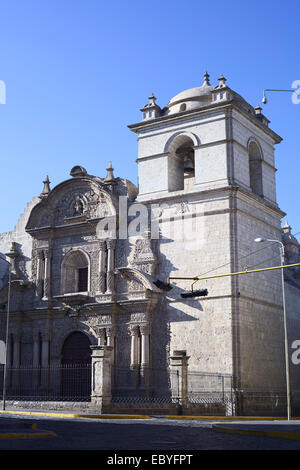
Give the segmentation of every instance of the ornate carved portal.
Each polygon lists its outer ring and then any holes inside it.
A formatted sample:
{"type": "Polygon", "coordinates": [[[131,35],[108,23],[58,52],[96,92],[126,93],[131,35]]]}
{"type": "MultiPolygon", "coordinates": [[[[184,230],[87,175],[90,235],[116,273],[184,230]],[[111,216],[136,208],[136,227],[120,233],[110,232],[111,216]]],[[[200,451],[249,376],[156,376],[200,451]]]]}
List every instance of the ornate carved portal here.
{"type": "Polygon", "coordinates": [[[82,398],[89,397],[91,393],[91,373],[90,369],[91,361],[91,351],[90,347],[91,345],[88,337],[83,332],[75,331],[68,336],[63,344],[62,353],[61,386],[61,392],[63,397],[71,397],[77,395],[79,399],[82,398]],[[85,380],[81,379],[85,376],[85,380]]]}
{"type": "MultiPolygon", "coordinates": [[[[51,365],[52,350],[57,361],[61,350],[61,361],[62,373],[61,382],[63,397],[77,393],[87,397],[90,392],[90,381],[85,384],[85,389],[76,392],[71,390],[71,382],[76,383],[76,371],[82,362],[87,367],[91,362],[90,340],[88,336],[78,331],[84,327],[88,331],[93,331],[95,341],[98,347],[109,351],[110,365],[114,365],[114,370],[119,367],[125,367],[142,377],[151,364],[150,335],[153,308],[157,303],[161,293],[153,283],[153,275],[157,264],[150,233],[146,232],[139,237],[134,237],[129,240],[99,237],[98,226],[104,217],[113,217],[118,213],[117,195],[127,195],[126,185],[118,180],[114,180],[113,189],[98,178],[91,177],[79,168],[71,175],[75,179],[66,181],[49,192],[32,211],[26,230],[33,236],[33,275],[36,286],[35,304],[48,315],[49,323],[48,331],[55,337],[54,330],[61,327],[65,332],[72,326],[70,333],[62,346],[54,339],[55,343],[38,338],[33,342],[34,362],[38,363],[41,349],[51,365]],[[116,288],[117,275],[122,285],[122,291],[116,288]]],[[[93,364],[97,369],[97,353],[93,364]]],[[[106,352],[103,357],[107,361],[106,352]]]]}

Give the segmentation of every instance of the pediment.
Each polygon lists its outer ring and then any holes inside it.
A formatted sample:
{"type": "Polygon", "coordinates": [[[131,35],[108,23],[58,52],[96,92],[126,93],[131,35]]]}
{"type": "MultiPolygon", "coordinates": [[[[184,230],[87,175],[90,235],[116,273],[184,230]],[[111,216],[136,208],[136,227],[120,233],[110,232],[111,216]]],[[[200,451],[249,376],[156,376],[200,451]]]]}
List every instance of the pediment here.
{"type": "Polygon", "coordinates": [[[84,176],[70,179],[64,182],[55,187],[50,193],[48,197],[42,199],[40,203],[33,208],[26,227],[26,231],[36,230],[40,228],[55,227],[77,223],[84,222],[95,219],[99,219],[116,215],[118,205],[114,197],[106,187],[92,177],[88,176],[84,176]]]}

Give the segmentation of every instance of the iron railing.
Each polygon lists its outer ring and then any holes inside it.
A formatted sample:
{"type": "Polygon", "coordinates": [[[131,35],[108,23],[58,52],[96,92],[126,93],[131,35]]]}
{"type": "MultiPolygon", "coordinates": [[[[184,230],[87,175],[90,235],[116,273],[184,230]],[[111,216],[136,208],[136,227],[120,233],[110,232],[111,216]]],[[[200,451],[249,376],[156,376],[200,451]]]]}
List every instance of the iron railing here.
{"type": "MultiPolygon", "coordinates": [[[[6,374],[6,400],[21,400],[36,401],[40,400],[55,401],[89,401],[91,393],[91,363],[86,364],[65,364],[45,367],[23,366],[17,368],[11,367],[7,368],[6,374]]],[[[4,366],[0,365],[0,397],[3,391],[4,366]]]]}
{"type": "Polygon", "coordinates": [[[178,375],[175,371],[171,371],[167,368],[138,367],[128,368],[113,367],[112,372],[112,403],[125,404],[133,404],[137,405],[142,404],[171,404],[177,401],[172,392],[174,388],[178,389],[179,379],[178,375]]]}
{"type": "MultiPolygon", "coordinates": [[[[192,413],[215,414],[244,414],[244,410],[254,409],[258,414],[265,413],[266,408],[276,415],[284,408],[286,399],[285,391],[281,389],[273,390],[233,389],[233,376],[226,374],[211,373],[188,370],[186,383],[187,387],[184,391],[182,385],[182,378],[177,369],[173,370],[168,367],[163,368],[143,367],[127,368],[113,367],[111,377],[111,405],[116,409],[139,408],[163,410],[162,409],[179,410],[183,407],[188,407],[192,413]]],[[[85,364],[69,364],[51,365],[47,367],[22,366],[18,368],[11,367],[7,368],[5,399],[12,401],[56,401],[91,402],[91,363],[85,364]]],[[[296,390],[292,394],[292,400],[293,410],[300,411],[300,391],[296,390]]],[[[0,400],[3,399],[3,384],[4,366],[0,364],[0,400]]]]}

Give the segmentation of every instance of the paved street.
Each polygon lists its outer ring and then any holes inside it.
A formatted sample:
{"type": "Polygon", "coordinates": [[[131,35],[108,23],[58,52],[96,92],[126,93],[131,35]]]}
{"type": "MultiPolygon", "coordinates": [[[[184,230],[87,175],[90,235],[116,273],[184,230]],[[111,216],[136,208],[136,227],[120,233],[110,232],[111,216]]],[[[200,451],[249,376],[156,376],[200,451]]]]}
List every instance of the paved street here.
{"type": "MultiPolygon", "coordinates": [[[[206,450],[300,450],[300,440],[296,440],[277,438],[219,433],[211,428],[212,422],[192,420],[169,420],[162,418],[156,418],[145,420],[93,419],[77,418],[29,417],[19,416],[22,422],[36,423],[38,430],[54,431],[58,437],[39,439],[0,439],[0,450],[110,450],[115,451],[120,450],[151,450],[156,451],[160,450],[181,451],[206,450]]],[[[17,416],[4,419],[15,421],[17,416]]]]}

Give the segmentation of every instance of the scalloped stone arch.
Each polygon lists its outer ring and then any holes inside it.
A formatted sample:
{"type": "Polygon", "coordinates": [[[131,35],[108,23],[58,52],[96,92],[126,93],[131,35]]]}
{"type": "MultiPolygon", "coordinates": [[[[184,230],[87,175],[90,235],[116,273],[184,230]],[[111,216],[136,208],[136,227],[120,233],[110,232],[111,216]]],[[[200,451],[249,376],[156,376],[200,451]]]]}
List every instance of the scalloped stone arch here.
{"type": "Polygon", "coordinates": [[[78,281],[76,272],[78,269],[88,267],[88,272],[87,291],[91,290],[90,289],[90,282],[91,262],[90,255],[81,248],[74,248],[72,247],[65,255],[62,261],[61,266],[61,291],[63,294],[68,293],[77,292],[76,290],[72,290],[70,286],[73,281],[75,285],[78,281]],[[67,263],[71,257],[74,257],[74,262],[68,266],[67,263]]]}

